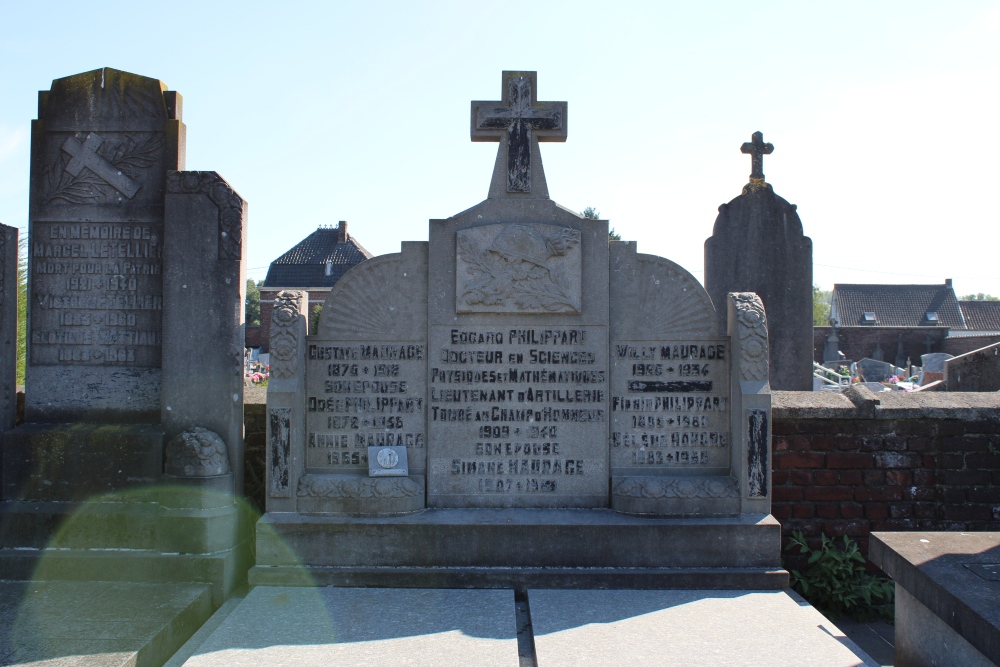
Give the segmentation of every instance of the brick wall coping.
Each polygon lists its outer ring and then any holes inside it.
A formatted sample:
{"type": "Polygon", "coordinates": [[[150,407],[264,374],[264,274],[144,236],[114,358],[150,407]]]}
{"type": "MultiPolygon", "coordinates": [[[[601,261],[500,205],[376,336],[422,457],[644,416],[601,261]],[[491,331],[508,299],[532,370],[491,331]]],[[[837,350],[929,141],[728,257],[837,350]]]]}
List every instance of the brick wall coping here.
{"type": "Polygon", "coordinates": [[[902,392],[885,392],[875,393],[862,386],[854,386],[842,393],[778,391],[772,392],[772,410],[774,420],[809,419],[955,419],[970,421],[1000,421],[1000,392],[938,392],[909,394],[902,392]]]}

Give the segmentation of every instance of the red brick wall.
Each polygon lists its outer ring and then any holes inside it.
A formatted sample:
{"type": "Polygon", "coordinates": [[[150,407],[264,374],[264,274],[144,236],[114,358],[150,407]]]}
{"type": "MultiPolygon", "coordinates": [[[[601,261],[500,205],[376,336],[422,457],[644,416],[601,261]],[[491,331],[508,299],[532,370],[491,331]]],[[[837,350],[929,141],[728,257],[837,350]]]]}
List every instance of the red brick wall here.
{"type": "Polygon", "coordinates": [[[941,418],[881,419],[791,419],[775,417],[773,424],[773,514],[781,523],[785,539],[795,530],[802,530],[807,537],[848,535],[858,541],[863,553],[867,554],[869,532],[903,530],[1000,530],[1000,419],[969,420],[941,418]]]}
{"type": "Polygon", "coordinates": [[[1000,335],[986,335],[982,336],[976,336],[949,338],[942,340],[941,351],[957,356],[1000,342],[1000,335]]]}

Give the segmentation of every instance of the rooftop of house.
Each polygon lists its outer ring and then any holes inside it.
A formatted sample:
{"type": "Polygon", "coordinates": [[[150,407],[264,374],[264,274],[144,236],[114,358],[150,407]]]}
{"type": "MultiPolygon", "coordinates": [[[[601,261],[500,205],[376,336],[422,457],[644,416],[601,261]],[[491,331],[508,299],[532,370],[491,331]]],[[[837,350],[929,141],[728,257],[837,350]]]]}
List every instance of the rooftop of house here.
{"type": "Polygon", "coordinates": [[[854,284],[835,284],[830,317],[837,320],[839,326],[871,326],[894,327],[938,326],[966,330],[967,326],[949,278],[944,284],[930,285],[854,284]]]}
{"type": "Polygon", "coordinates": [[[372,256],[369,252],[347,233],[347,223],[341,220],[337,227],[322,226],[271,263],[262,287],[329,287],[334,285],[347,270],[372,256]]]}
{"type": "Polygon", "coordinates": [[[968,330],[979,330],[1000,331],[1000,301],[983,301],[963,300],[959,302],[968,330]]]}

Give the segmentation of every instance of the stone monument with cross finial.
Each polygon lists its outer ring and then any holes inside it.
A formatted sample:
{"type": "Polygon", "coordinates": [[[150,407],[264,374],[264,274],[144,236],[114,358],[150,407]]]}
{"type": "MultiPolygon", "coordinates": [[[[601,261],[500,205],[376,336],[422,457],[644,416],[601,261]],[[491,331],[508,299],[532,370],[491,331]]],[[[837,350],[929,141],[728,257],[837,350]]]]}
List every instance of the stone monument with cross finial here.
{"type": "MultiPolygon", "coordinates": [[[[751,155],[751,175],[740,196],[720,206],[712,236],[705,241],[705,286],[717,306],[724,301],[728,292],[753,291],[761,297],[767,310],[770,329],[770,381],[772,389],[809,391],[812,387],[813,338],[812,301],[812,241],[806,237],[795,206],[778,196],[764,179],[763,156],[773,153],[773,144],[764,142],[762,132],[753,132],[751,141],[742,144],[740,152],[751,155]]],[[[719,330],[725,330],[725,319],[720,315],[718,322],[719,330]]]]}
{"type": "Polygon", "coordinates": [[[488,587],[526,580],[569,586],[634,585],[636,569],[659,585],[777,587],[788,585],[780,564],[778,523],[770,515],[770,396],[768,384],[767,316],[756,294],[729,294],[715,305],[691,273],[665,258],[638,253],[636,244],[608,240],[608,221],[585,218],[549,199],[538,142],[566,140],[566,102],[539,102],[535,72],[503,72],[501,100],[471,103],[471,140],[500,142],[487,199],[449,218],[430,220],[429,242],[403,242],[400,253],[371,258],[350,269],[331,290],[314,336],[305,329],[305,294],[288,290],[277,296],[272,324],[272,378],[268,387],[267,512],[258,524],[257,564],[248,575],[253,586],[299,582],[304,569],[324,584],[488,587]],[[699,573],[678,575],[678,568],[697,568],[699,573]],[[728,328],[717,330],[718,309],[728,328]]]}

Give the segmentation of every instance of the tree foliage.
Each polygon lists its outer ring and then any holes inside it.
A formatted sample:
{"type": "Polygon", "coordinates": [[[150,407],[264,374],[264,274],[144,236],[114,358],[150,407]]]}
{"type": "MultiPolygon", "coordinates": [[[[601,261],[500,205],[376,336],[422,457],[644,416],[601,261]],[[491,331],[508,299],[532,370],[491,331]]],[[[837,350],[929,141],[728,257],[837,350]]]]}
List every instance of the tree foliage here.
{"type": "Polygon", "coordinates": [[[832,292],[831,290],[821,290],[818,286],[813,286],[813,322],[814,326],[827,326],[829,322],[832,292]]]}
{"type": "Polygon", "coordinates": [[[260,317],[261,313],[260,308],[260,294],[258,285],[253,279],[247,279],[247,285],[245,305],[245,320],[247,325],[261,325],[260,317]]]}
{"type": "Polygon", "coordinates": [[[973,301],[1000,301],[1000,297],[998,297],[980,292],[981,293],[970,294],[964,295],[960,297],[960,300],[973,301]]]}

